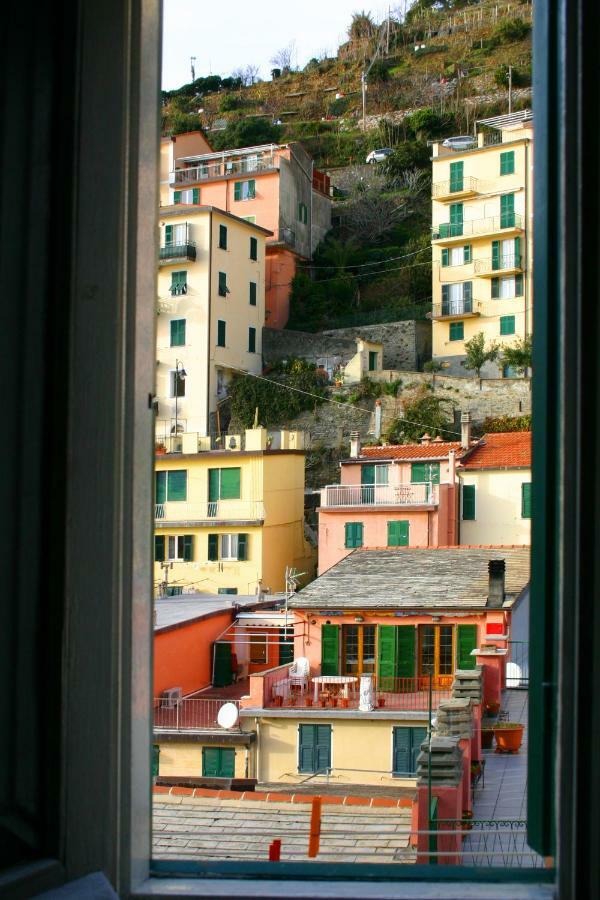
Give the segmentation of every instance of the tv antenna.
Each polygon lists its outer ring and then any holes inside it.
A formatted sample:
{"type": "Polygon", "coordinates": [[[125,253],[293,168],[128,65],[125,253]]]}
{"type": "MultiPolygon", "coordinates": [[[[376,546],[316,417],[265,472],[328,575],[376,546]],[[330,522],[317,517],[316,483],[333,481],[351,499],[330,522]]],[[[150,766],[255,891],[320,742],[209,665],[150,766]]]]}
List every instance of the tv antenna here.
{"type": "Polygon", "coordinates": [[[196,81],[195,80],[195,67],[196,57],[192,56],[190,57],[191,67],[191,72],[192,82],[196,81]]]}

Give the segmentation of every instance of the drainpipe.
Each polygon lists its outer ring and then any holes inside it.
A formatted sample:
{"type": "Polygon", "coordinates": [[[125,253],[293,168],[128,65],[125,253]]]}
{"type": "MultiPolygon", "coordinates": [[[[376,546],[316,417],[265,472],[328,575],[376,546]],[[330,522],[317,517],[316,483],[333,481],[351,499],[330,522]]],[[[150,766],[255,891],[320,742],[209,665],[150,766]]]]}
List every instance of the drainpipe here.
{"type": "Polygon", "coordinates": [[[209,213],[209,232],[208,255],[208,293],[207,316],[207,381],[205,401],[206,405],[205,430],[206,436],[210,434],[210,396],[211,374],[211,318],[212,296],[212,244],[213,214],[211,210],[209,213]]]}
{"type": "Polygon", "coordinates": [[[377,440],[381,437],[382,411],[382,404],[380,399],[375,400],[375,433],[374,435],[377,440]]]}
{"type": "Polygon", "coordinates": [[[260,781],[260,724],[258,717],[255,717],[255,723],[257,738],[256,742],[255,765],[255,776],[257,783],[260,781]]]}

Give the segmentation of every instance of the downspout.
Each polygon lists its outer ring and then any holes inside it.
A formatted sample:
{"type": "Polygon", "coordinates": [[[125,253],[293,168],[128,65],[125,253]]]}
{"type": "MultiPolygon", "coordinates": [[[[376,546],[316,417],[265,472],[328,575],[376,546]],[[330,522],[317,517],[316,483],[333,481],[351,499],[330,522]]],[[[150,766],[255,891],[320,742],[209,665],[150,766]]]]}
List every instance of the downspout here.
{"type": "Polygon", "coordinates": [[[526,265],[527,263],[527,275],[524,280],[524,337],[527,338],[528,334],[528,301],[529,275],[531,263],[529,248],[529,237],[530,235],[528,214],[530,205],[529,190],[529,175],[528,171],[529,161],[529,142],[525,141],[525,202],[526,206],[525,215],[526,230],[525,241],[525,248],[527,256],[526,265]]]}
{"type": "Polygon", "coordinates": [[[255,723],[257,738],[256,742],[255,765],[255,771],[254,776],[258,784],[260,781],[260,745],[261,741],[260,736],[260,722],[258,717],[255,717],[255,723]]]}
{"type": "Polygon", "coordinates": [[[205,401],[206,403],[206,413],[205,424],[206,436],[210,435],[210,402],[211,348],[211,318],[212,296],[212,242],[213,214],[212,209],[209,213],[209,232],[208,255],[208,293],[207,316],[207,380],[205,401]]]}

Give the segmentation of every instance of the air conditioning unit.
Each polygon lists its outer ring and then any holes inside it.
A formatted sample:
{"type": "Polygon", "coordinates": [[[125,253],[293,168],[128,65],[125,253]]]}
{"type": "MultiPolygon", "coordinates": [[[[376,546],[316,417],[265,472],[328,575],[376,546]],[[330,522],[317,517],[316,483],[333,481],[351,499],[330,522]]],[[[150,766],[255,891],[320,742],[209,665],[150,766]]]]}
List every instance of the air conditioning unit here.
{"type": "Polygon", "coordinates": [[[173,709],[182,702],[182,687],[174,687],[165,690],[162,695],[161,709],[173,709]]]}

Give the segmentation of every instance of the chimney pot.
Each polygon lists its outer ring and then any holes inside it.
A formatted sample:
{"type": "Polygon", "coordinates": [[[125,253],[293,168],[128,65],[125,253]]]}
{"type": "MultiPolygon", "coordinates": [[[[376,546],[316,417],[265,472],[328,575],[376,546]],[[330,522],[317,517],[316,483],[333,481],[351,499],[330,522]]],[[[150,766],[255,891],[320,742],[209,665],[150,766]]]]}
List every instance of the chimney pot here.
{"type": "Polygon", "coordinates": [[[498,559],[496,560],[489,560],[488,564],[489,582],[487,608],[502,608],[505,597],[505,574],[506,564],[504,559],[498,559]]]}
{"type": "Polygon", "coordinates": [[[360,436],[359,432],[351,432],[350,437],[350,458],[358,458],[360,455],[360,451],[361,447],[360,442],[360,436]]]}
{"type": "Polygon", "coordinates": [[[425,444],[426,445],[431,443],[431,436],[427,433],[426,433],[422,436],[421,440],[421,444],[425,444]]]}
{"type": "Polygon", "coordinates": [[[471,413],[469,411],[461,413],[461,448],[465,450],[469,449],[471,445],[471,413]]]}

